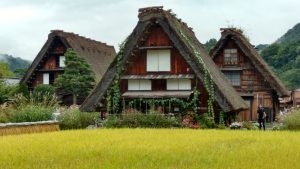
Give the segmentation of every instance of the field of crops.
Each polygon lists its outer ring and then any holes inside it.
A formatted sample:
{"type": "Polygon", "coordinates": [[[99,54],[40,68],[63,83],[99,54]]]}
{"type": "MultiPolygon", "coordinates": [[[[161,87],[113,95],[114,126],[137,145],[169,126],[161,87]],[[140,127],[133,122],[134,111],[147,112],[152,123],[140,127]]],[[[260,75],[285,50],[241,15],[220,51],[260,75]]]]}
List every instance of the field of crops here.
{"type": "Polygon", "coordinates": [[[168,168],[257,168],[261,169],[264,168],[280,169],[285,168],[300,168],[300,132],[294,132],[282,131],[278,132],[246,131],[214,130],[165,129],[101,129],[97,130],[87,130],[67,131],[9,136],[0,136],[0,169],[20,168],[25,169],[70,168],[75,169],[80,168],[126,168],[149,169],[157,168],[161,169],[168,168]]]}

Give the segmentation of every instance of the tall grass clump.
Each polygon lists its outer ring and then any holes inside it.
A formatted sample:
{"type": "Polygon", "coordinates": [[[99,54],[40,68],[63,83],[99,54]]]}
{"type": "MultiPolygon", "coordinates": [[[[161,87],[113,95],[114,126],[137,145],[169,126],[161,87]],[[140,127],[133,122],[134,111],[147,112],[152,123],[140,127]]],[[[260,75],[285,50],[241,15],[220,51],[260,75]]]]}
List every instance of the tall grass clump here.
{"type": "Polygon", "coordinates": [[[52,119],[52,114],[54,110],[54,108],[48,107],[42,107],[35,105],[28,105],[18,109],[11,115],[10,120],[12,122],[30,122],[43,121],[47,121],[52,119]]]}
{"type": "Polygon", "coordinates": [[[282,128],[286,130],[300,130],[300,109],[298,109],[291,111],[291,112],[283,117],[283,124],[282,128]]]}
{"type": "Polygon", "coordinates": [[[0,113],[0,117],[4,117],[5,113],[6,121],[4,122],[27,122],[44,121],[51,120],[52,118],[52,114],[54,111],[58,106],[58,104],[57,99],[55,95],[51,93],[45,93],[36,92],[29,94],[27,97],[21,94],[17,94],[14,99],[12,103],[9,105],[3,106],[4,113],[0,113]]]}
{"type": "Polygon", "coordinates": [[[88,127],[90,125],[95,125],[97,118],[99,118],[99,114],[97,112],[93,113],[87,112],[82,112],[77,108],[73,108],[75,109],[67,109],[61,112],[61,114],[58,118],[60,129],[64,130],[69,129],[79,129],[88,127]]]}

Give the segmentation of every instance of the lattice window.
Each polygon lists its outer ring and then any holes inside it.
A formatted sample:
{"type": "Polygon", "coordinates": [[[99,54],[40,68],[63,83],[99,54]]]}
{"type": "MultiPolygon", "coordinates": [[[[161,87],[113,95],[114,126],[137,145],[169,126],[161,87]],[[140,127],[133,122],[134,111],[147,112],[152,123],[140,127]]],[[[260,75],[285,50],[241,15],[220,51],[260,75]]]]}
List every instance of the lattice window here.
{"type": "Polygon", "coordinates": [[[237,49],[225,49],[224,52],[224,64],[229,65],[235,65],[239,62],[238,61],[237,49]]]}
{"type": "Polygon", "coordinates": [[[224,71],[226,72],[223,72],[227,78],[231,83],[233,86],[240,86],[241,77],[240,72],[236,71],[231,71],[233,72],[229,71],[224,71]]]}

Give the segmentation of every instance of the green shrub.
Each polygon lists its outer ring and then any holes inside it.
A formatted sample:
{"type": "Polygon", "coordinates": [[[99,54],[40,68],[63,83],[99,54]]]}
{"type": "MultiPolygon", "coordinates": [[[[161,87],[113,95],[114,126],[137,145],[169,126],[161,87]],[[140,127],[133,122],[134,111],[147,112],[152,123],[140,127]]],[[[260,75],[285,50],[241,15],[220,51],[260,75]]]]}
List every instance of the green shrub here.
{"type": "Polygon", "coordinates": [[[300,130],[300,110],[295,110],[291,112],[283,118],[283,129],[290,130],[300,130]]]}
{"type": "Polygon", "coordinates": [[[249,130],[253,129],[253,125],[252,122],[247,121],[243,121],[242,124],[242,128],[245,128],[249,130]]]}
{"type": "Polygon", "coordinates": [[[44,84],[40,84],[38,85],[34,88],[33,95],[38,94],[43,96],[44,95],[54,95],[55,93],[55,88],[53,86],[44,84]]]}
{"type": "Polygon", "coordinates": [[[179,120],[178,120],[174,117],[169,117],[161,113],[157,113],[155,112],[147,114],[145,114],[138,112],[134,112],[136,113],[128,113],[120,115],[113,115],[109,116],[107,120],[103,122],[103,127],[110,128],[139,128],[137,127],[144,128],[163,128],[180,127],[180,125],[179,120]]]}
{"type": "Polygon", "coordinates": [[[7,106],[4,105],[0,106],[0,123],[8,123],[11,117],[14,110],[11,106],[7,106]]]}
{"type": "Polygon", "coordinates": [[[81,127],[84,128],[88,127],[90,125],[95,125],[96,121],[99,117],[99,113],[97,112],[81,112],[80,117],[81,127]]]}
{"type": "Polygon", "coordinates": [[[42,107],[34,105],[29,105],[27,106],[21,107],[21,108],[14,111],[10,118],[10,121],[13,122],[27,122],[44,121],[51,120],[52,118],[52,114],[54,110],[54,108],[44,107],[42,107]]]}
{"type": "Polygon", "coordinates": [[[205,129],[206,128],[216,128],[217,126],[215,123],[214,119],[211,117],[209,117],[208,113],[205,113],[201,115],[197,115],[196,118],[197,122],[200,123],[201,128],[205,129]]]}
{"type": "Polygon", "coordinates": [[[67,129],[79,129],[88,127],[90,125],[95,125],[95,122],[99,115],[98,113],[80,112],[80,110],[78,109],[67,109],[66,111],[62,112],[60,116],[58,118],[60,129],[66,130],[67,129]]]}

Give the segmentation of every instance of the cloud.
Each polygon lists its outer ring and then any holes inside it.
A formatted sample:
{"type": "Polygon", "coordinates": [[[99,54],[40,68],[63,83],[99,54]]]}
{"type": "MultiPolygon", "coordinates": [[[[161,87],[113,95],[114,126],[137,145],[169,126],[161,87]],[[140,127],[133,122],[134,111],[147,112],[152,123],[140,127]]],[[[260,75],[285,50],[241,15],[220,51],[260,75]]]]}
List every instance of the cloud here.
{"type": "Polygon", "coordinates": [[[125,39],[131,32],[137,23],[138,8],[149,6],[163,5],[167,9],[171,9],[190,26],[193,27],[198,39],[203,43],[211,38],[220,38],[220,33],[219,28],[231,25],[243,28],[250,38],[253,44],[266,43],[271,43],[293,26],[300,21],[300,10],[296,9],[300,6],[300,1],[294,0],[279,1],[263,0],[242,1],[240,0],[192,0],[188,1],[176,0],[167,0],[163,1],[155,0],[148,0],[144,1],[134,0],[75,0],[71,1],[67,0],[52,0],[48,1],[40,0],[4,0],[0,2],[0,53],[6,53],[21,57],[26,59],[33,60],[47,39],[50,30],[55,29],[62,29],[69,32],[73,32],[87,37],[113,45],[118,49],[117,45],[125,39]]]}

